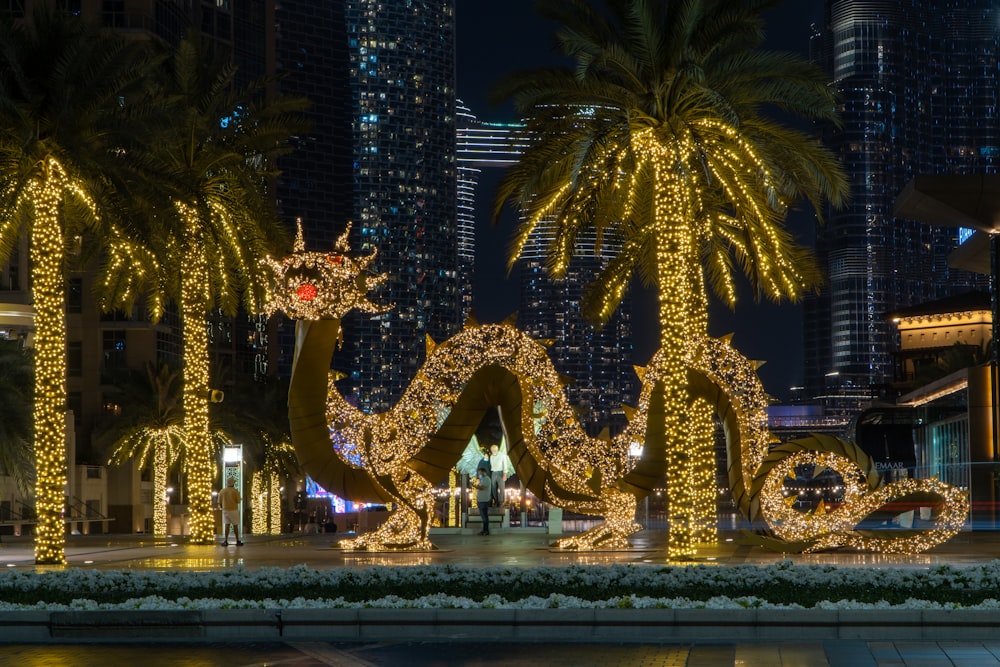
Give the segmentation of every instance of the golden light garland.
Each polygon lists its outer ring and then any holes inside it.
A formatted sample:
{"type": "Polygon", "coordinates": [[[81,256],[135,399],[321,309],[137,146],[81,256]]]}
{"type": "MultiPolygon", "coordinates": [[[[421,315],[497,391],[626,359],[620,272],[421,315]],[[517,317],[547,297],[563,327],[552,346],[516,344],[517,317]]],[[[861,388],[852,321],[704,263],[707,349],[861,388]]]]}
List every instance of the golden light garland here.
{"type": "Polygon", "coordinates": [[[181,273],[181,293],[180,314],[184,362],[182,403],[184,412],[184,428],[187,435],[187,449],[184,463],[187,476],[191,542],[198,544],[213,544],[215,540],[215,523],[212,505],[211,489],[216,470],[216,465],[209,422],[209,340],[205,320],[210,300],[209,272],[206,258],[202,250],[199,215],[196,208],[180,202],[174,202],[184,227],[184,269],[181,273]]]}
{"type": "Polygon", "coordinates": [[[459,501],[458,474],[457,469],[453,468],[449,473],[448,483],[449,495],[448,493],[447,524],[448,527],[459,527],[461,523],[461,504],[459,501]]]}
{"type": "Polygon", "coordinates": [[[368,275],[368,268],[375,258],[377,253],[358,258],[349,254],[348,241],[351,223],[336,241],[332,253],[306,252],[301,223],[299,221],[293,253],[280,261],[267,256],[260,262],[267,275],[268,296],[263,309],[268,316],[279,310],[294,319],[313,320],[321,318],[338,318],[349,311],[378,312],[385,309],[369,301],[366,294],[385,280],[385,276],[368,275]]]}
{"type": "Polygon", "coordinates": [[[282,484],[281,479],[276,476],[272,476],[271,481],[271,491],[269,497],[269,512],[270,518],[269,522],[268,533],[272,535],[281,535],[284,531],[283,525],[282,498],[282,484]]]}
{"type": "Polygon", "coordinates": [[[933,478],[929,479],[904,479],[887,484],[865,496],[851,509],[860,520],[898,499],[903,499],[914,494],[935,496],[935,501],[923,501],[929,506],[936,506],[937,511],[931,526],[925,530],[909,531],[887,531],[881,535],[872,532],[854,530],[825,532],[817,536],[814,543],[806,550],[812,552],[845,546],[860,550],[887,553],[920,553],[948,540],[960,531],[968,519],[969,503],[967,492],[933,478]]]}
{"type": "Polygon", "coordinates": [[[764,472],[758,474],[760,513],[779,539],[802,545],[805,551],[817,551],[845,546],[861,550],[889,553],[919,553],[947,541],[960,530],[968,518],[969,504],[967,493],[936,479],[906,479],[887,483],[876,473],[872,460],[857,448],[832,438],[824,440],[813,437],[804,441],[792,441],[783,445],[786,451],[769,457],[773,464],[761,468],[764,472]],[[793,507],[797,496],[786,497],[786,478],[795,478],[795,469],[811,465],[815,471],[833,470],[842,478],[843,500],[829,511],[821,499],[815,510],[799,511],[793,507]],[[870,515],[895,502],[906,501],[914,497],[920,498],[919,502],[909,501],[911,509],[917,506],[937,507],[936,515],[930,527],[920,530],[884,530],[880,535],[875,529],[860,531],[855,528],[870,515]],[[794,452],[796,446],[812,448],[794,452]],[[842,451],[830,451],[837,446],[842,451]]]}
{"type": "MultiPolygon", "coordinates": [[[[717,496],[714,414],[715,406],[697,396],[688,385],[690,424],[690,468],[686,478],[690,480],[692,505],[692,538],[695,544],[711,546],[718,543],[717,496]]],[[[697,334],[695,340],[703,341],[708,338],[708,306],[702,270],[698,264],[689,267],[691,286],[689,313],[691,330],[697,334]]],[[[685,358],[689,368],[693,341],[688,341],[688,350],[685,358]]]]}
{"type": "Polygon", "coordinates": [[[64,512],[66,503],[67,466],[66,431],[65,281],[64,277],[65,241],[60,212],[66,193],[72,193],[94,211],[94,202],[76,187],[61,164],[53,158],[48,158],[43,165],[39,177],[31,182],[23,194],[35,214],[31,228],[30,251],[35,332],[34,337],[35,358],[34,447],[36,468],[35,501],[38,521],[34,546],[36,564],[65,564],[65,532],[64,512]]]}
{"type": "Polygon", "coordinates": [[[261,471],[254,471],[251,477],[250,507],[251,511],[251,534],[267,534],[269,515],[268,509],[269,481],[266,474],[261,471]]]}
{"type": "Polygon", "coordinates": [[[696,536],[694,510],[695,496],[693,492],[691,450],[695,448],[692,415],[688,408],[689,395],[685,380],[684,349],[688,342],[700,336],[690,316],[694,287],[691,283],[691,266],[697,264],[699,259],[691,224],[695,217],[695,200],[686,190],[677,170],[680,150],[662,143],[652,130],[643,130],[633,136],[633,152],[644,162],[640,168],[651,170],[654,189],[653,235],[656,249],[656,268],[662,360],[664,367],[665,403],[664,407],[667,448],[666,486],[667,490],[668,554],[670,558],[686,558],[694,555],[696,536]]]}
{"type": "Polygon", "coordinates": [[[120,440],[119,445],[109,459],[109,464],[123,464],[135,457],[138,469],[144,469],[152,454],[152,478],[154,486],[153,497],[153,531],[155,535],[166,535],[168,527],[168,512],[169,499],[167,488],[168,470],[178,459],[185,446],[186,440],[184,428],[176,424],[155,428],[141,428],[132,432],[120,440]]]}
{"type": "Polygon", "coordinates": [[[266,433],[263,438],[264,450],[264,459],[260,469],[253,473],[251,479],[251,533],[256,534],[280,534],[282,530],[282,508],[281,497],[283,489],[282,479],[288,477],[288,470],[284,464],[288,457],[294,457],[294,450],[290,443],[283,441],[275,443],[266,433]]]}
{"type": "Polygon", "coordinates": [[[167,492],[168,449],[161,445],[156,445],[154,449],[153,468],[153,530],[155,535],[166,535],[168,526],[167,511],[170,498],[167,492]]]}
{"type": "MultiPolygon", "coordinates": [[[[692,288],[701,284],[681,258],[690,258],[688,232],[663,228],[662,261],[669,269],[662,279],[678,298],[661,300],[661,318],[676,329],[676,334],[639,373],[643,385],[639,401],[624,431],[610,440],[588,437],[579,423],[545,347],[508,324],[468,323],[463,331],[439,345],[428,338],[426,360],[396,405],[382,414],[365,414],[346,401],[329,377],[326,416],[336,446],[328,455],[353,471],[362,470],[395,506],[387,521],[374,531],[337,544],[343,548],[377,551],[433,549],[429,536],[433,506],[432,483],[418,471],[439,469],[416,457],[433,441],[480,372],[490,372],[489,380],[499,386],[514,377],[520,394],[514,404],[498,398],[503,414],[520,414],[519,430],[523,438],[513,463],[528,461],[546,473],[533,475],[524,482],[536,497],[557,507],[605,518],[598,527],[554,544],[565,549],[627,549],[629,535],[642,528],[635,520],[636,495],[620,487],[637,462],[628,455],[635,442],[666,455],[669,521],[668,555],[672,558],[691,558],[699,541],[710,543],[716,534],[711,515],[717,493],[711,451],[711,413],[720,413],[726,430],[730,486],[740,511],[752,518],[774,512],[772,475],[784,480],[783,469],[768,468],[767,397],[756,374],[757,364],[743,357],[724,340],[703,335],[704,317],[689,313],[702,307],[692,288]],[[650,442],[650,406],[656,398],[665,423],[661,442],[650,442]]],[[[862,496],[853,517],[901,494],[931,490],[947,506],[939,515],[937,537],[953,528],[961,508],[960,496],[938,481],[924,480],[862,496]]],[[[852,544],[887,549],[923,548],[929,538],[907,538],[887,545],[845,530],[850,521],[831,522],[810,545],[852,544]]],[[[329,304],[333,327],[300,330],[295,368],[324,361],[297,356],[313,330],[339,336],[339,316],[346,312],[339,304],[329,304]]],[[[362,303],[364,282],[333,272],[326,274],[357,303],[362,303]]],[[[795,459],[843,469],[846,463],[822,451],[830,447],[818,441],[814,460],[802,455],[795,459]]],[[[300,282],[285,280],[282,270],[297,270],[300,263],[272,263],[278,283],[297,289],[289,307],[295,310],[300,282]]],[[[308,298],[311,305],[327,286],[321,281],[308,298]]],[[[309,308],[297,311],[321,320],[324,310],[309,308]]]]}

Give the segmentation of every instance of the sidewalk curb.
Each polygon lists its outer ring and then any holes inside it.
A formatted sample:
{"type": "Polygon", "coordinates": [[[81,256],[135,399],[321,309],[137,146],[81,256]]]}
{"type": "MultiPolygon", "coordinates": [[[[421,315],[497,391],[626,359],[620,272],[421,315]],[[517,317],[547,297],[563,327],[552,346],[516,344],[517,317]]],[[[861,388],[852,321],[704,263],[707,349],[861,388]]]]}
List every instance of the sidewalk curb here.
{"type": "Polygon", "coordinates": [[[994,640],[1000,629],[1000,610],[937,610],[611,609],[362,609],[33,611],[0,613],[0,643],[171,641],[386,641],[482,641],[484,631],[496,642],[680,642],[723,638],[727,641],[852,639],[857,640],[994,640]]]}

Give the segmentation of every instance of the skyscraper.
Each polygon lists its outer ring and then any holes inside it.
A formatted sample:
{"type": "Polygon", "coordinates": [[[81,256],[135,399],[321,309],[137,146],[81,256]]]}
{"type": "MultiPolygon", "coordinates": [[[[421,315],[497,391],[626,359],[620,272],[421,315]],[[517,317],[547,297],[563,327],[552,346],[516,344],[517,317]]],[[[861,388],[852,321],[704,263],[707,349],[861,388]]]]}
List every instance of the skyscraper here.
{"type": "Polygon", "coordinates": [[[361,252],[378,250],[378,257],[370,268],[389,277],[374,297],[388,309],[376,316],[355,314],[344,320],[346,345],[336,364],[347,376],[343,390],[355,395],[361,408],[379,412],[393,405],[414,376],[424,358],[426,335],[441,341],[456,333],[461,324],[461,296],[458,273],[455,63],[454,0],[417,0],[387,3],[374,0],[346,0],[345,7],[350,62],[354,147],[354,198],[351,246],[361,252]]]}
{"type": "MultiPolygon", "coordinates": [[[[545,249],[555,233],[550,225],[541,224],[526,244],[519,261],[520,293],[517,326],[537,340],[551,341],[549,356],[560,373],[572,379],[566,389],[569,401],[580,409],[581,422],[595,435],[604,427],[609,427],[613,433],[625,425],[622,403],[632,402],[635,382],[632,368],[631,301],[627,296],[609,323],[597,330],[582,316],[581,303],[585,287],[620,249],[620,243],[608,237],[599,248],[594,233],[580,235],[577,251],[563,280],[554,280],[546,273],[545,249]]],[[[460,171],[468,174],[472,195],[481,169],[508,167],[517,161],[525,145],[521,125],[481,122],[467,109],[460,107],[458,134],[458,160],[460,171]]],[[[459,207],[477,208],[473,198],[459,207]]],[[[478,204],[488,209],[491,201],[478,204]]]]}
{"type": "Polygon", "coordinates": [[[521,126],[515,124],[482,122],[459,100],[457,118],[457,157],[459,181],[458,204],[459,260],[463,297],[463,322],[472,312],[476,259],[482,260],[492,253],[503,254],[501,249],[480,246],[478,257],[476,251],[476,231],[477,219],[489,213],[492,202],[477,194],[486,194],[483,190],[483,170],[489,170],[498,175],[499,170],[515,164],[524,145],[516,130],[521,126]]]}
{"type": "Polygon", "coordinates": [[[806,388],[810,395],[872,396],[892,378],[891,331],[885,316],[889,311],[982,286],[982,277],[948,268],[946,257],[959,243],[959,231],[892,217],[895,198],[914,174],[953,173],[996,173],[1000,147],[997,9],[990,0],[827,0],[825,31],[814,36],[814,56],[828,68],[841,99],[843,128],[829,130],[826,137],[843,162],[851,184],[851,201],[843,210],[829,212],[826,224],[817,230],[817,248],[828,278],[821,294],[807,301],[805,310],[806,388]]]}
{"type": "MultiPolygon", "coordinates": [[[[276,184],[278,212],[288,225],[301,224],[307,249],[314,251],[329,251],[354,216],[352,102],[346,16],[343,3],[321,3],[310,0],[286,0],[275,6],[273,19],[274,71],[282,95],[307,97],[310,104],[305,114],[310,124],[308,131],[292,140],[293,151],[279,159],[280,174],[276,184]]],[[[258,342],[275,365],[268,373],[286,377],[290,375],[294,346],[294,323],[285,318],[275,318],[277,326],[270,332],[273,337],[258,342]]]]}
{"type": "Polygon", "coordinates": [[[547,274],[545,249],[555,237],[554,225],[541,224],[526,244],[521,256],[521,307],[518,320],[519,327],[537,340],[553,340],[549,353],[560,373],[573,379],[565,388],[571,404],[578,408],[580,421],[593,436],[606,426],[615,435],[627,424],[622,404],[634,401],[634,372],[632,368],[631,299],[626,295],[608,323],[597,329],[583,317],[582,302],[585,288],[621,249],[621,242],[606,236],[600,246],[593,231],[579,234],[577,248],[564,279],[555,281],[547,274]]]}

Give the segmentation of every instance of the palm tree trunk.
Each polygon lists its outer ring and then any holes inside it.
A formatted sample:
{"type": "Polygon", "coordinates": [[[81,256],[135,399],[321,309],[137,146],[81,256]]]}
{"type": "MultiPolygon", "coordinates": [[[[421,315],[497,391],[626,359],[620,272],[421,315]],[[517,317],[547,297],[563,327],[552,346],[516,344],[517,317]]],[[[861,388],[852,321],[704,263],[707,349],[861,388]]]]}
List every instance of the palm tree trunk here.
{"type": "Polygon", "coordinates": [[[666,442],[666,474],[668,533],[668,557],[675,559],[691,558],[695,552],[696,518],[695,514],[696,494],[692,454],[696,444],[694,434],[701,425],[689,408],[689,395],[686,365],[686,345],[700,334],[695,280],[692,269],[699,261],[695,240],[689,190],[683,187],[673,170],[674,161],[664,154],[661,147],[657,147],[652,167],[656,170],[654,194],[654,232],[656,240],[656,263],[659,313],[661,330],[661,350],[667,366],[663,374],[665,407],[664,411],[666,442]]]}
{"type": "Polygon", "coordinates": [[[168,455],[166,444],[157,439],[153,446],[153,467],[154,501],[153,520],[154,534],[160,536],[166,535],[168,526],[167,517],[167,507],[168,499],[167,495],[168,455]]]}
{"type": "Polygon", "coordinates": [[[182,398],[184,413],[184,426],[187,438],[187,454],[185,464],[187,471],[188,495],[191,541],[197,544],[210,544],[214,541],[215,533],[211,502],[211,486],[215,471],[209,424],[208,402],[209,390],[209,342],[205,319],[207,308],[208,269],[206,259],[201,250],[197,211],[177,202],[185,227],[186,246],[181,281],[181,323],[184,365],[183,372],[184,385],[182,398]]]}
{"type": "Polygon", "coordinates": [[[35,560],[37,564],[65,564],[65,526],[64,517],[67,476],[66,422],[66,360],[65,351],[66,331],[65,316],[64,239],[59,217],[62,194],[66,185],[66,175],[58,163],[50,161],[45,165],[48,172],[43,180],[32,184],[35,212],[31,233],[32,292],[35,314],[35,361],[34,445],[36,468],[35,502],[38,522],[35,540],[35,560]]]}
{"type": "MultiPolygon", "coordinates": [[[[695,543],[711,545],[718,543],[718,511],[715,446],[715,426],[713,420],[714,410],[704,400],[696,400],[691,405],[691,432],[689,477],[692,483],[692,532],[695,543]]],[[[690,318],[691,341],[708,336],[708,304],[702,264],[699,260],[689,267],[692,284],[690,318]]]]}
{"type": "Polygon", "coordinates": [[[272,535],[277,535],[282,533],[282,523],[281,482],[281,477],[273,470],[269,475],[269,485],[268,502],[269,520],[268,533],[272,535]]]}
{"type": "Polygon", "coordinates": [[[672,559],[694,556],[692,514],[694,501],[691,472],[692,423],[688,403],[688,387],[685,362],[685,344],[690,335],[687,313],[689,303],[686,293],[690,287],[682,277],[687,273],[683,266],[685,256],[690,256],[690,250],[683,247],[689,243],[668,229],[662,234],[659,273],[659,311],[661,330],[661,351],[668,366],[664,375],[665,427],[667,454],[666,478],[668,522],[669,526],[668,553],[672,559]]]}
{"type": "Polygon", "coordinates": [[[268,481],[266,473],[260,469],[252,473],[251,478],[250,501],[251,525],[250,534],[264,534],[267,532],[268,516],[267,489],[268,481]]]}

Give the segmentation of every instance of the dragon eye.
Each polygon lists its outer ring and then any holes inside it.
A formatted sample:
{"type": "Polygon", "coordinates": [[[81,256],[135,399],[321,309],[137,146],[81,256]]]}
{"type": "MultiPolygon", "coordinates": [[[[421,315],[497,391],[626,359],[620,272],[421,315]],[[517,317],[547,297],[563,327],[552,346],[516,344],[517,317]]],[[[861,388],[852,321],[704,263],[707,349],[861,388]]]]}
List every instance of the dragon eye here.
{"type": "Polygon", "coordinates": [[[296,294],[299,299],[303,301],[311,301],[318,295],[318,289],[313,285],[309,283],[304,283],[299,286],[296,291],[296,294]]]}

